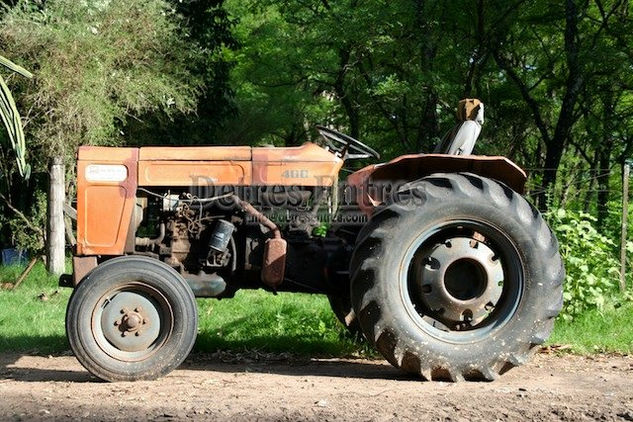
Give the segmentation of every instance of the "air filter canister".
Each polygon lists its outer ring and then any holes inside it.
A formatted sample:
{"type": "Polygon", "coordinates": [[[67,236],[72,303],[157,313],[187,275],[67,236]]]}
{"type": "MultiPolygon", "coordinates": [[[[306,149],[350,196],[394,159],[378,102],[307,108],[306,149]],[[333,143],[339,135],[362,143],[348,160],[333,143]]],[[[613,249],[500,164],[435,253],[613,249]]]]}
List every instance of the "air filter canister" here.
{"type": "Polygon", "coordinates": [[[235,225],[225,220],[221,219],[217,221],[210,238],[209,243],[209,247],[217,251],[222,252],[226,251],[232,235],[235,229],[235,225]]]}

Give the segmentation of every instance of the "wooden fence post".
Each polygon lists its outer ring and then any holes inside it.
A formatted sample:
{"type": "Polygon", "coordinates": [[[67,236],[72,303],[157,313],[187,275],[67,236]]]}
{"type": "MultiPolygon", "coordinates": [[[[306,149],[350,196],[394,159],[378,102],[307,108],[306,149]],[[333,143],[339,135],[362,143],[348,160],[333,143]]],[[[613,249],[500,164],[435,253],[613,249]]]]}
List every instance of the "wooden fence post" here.
{"type": "Polygon", "coordinates": [[[50,273],[58,275],[62,274],[65,269],[65,226],[63,208],[64,210],[65,185],[64,181],[65,171],[62,157],[56,156],[50,161],[49,174],[48,209],[47,215],[48,219],[47,230],[47,268],[50,273]]]}

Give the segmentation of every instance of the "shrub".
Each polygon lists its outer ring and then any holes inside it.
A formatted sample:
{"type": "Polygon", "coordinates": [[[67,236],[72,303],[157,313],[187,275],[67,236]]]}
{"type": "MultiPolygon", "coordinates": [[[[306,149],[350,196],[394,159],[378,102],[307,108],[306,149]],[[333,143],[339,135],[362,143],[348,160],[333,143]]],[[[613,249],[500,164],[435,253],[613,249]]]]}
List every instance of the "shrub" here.
{"type": "Polygon", "coordinates": [[[564,286],[564,306],[561,317],[569,321],[586,310],[594,308],[602,310],[607,298],[617,285],[619,270],[619,263],[616,257],[617,247],[613,241],[598,232],[594,226],[596,219],[589,214],[557,209],[549,212],[546,216],[559,241],[561,254],[564,260],[567,274],[564,286]]]}
{"type": "MultiPolygon", "coordinates": [[[[139,119],[153,111],[167,120],[195,110],[202,85],[201,77],[191,71],[192,63],[206,54],[203,49],[189,42],[183,19],[167,0],[57,0],[37,1],[19,0],[10,8],[0,7],[0,46],[3,54],[33,71],[35,79],[11,78],[7,81],[24,115],[27,143],[26,158],[32,164],[34,176],[45,173],[49,157],[64,156],[68,165],[68,195],[72,196],[74,155],[79,145],[117,145],[134,142],[126,131],[126,121],[139,119]]],[[[2,241],[24,248],[37,250],[43,243],[42,231],[31,229],[35,226],[43,228],[42,212],[47,208],[33,198],[43,194],[42,186],[24,183],[12,178],[12,161],[7,161],[3,152],[0,156],[0,182],[0,193],[7,198],[0,211],[7,214],[0,217],[2,241]],[[16,212],[8,210],[9,205],[22,213],[26,218],[16,218],[16,212]],[[23,224],[27,217],[32,224],[23,224]]]]}

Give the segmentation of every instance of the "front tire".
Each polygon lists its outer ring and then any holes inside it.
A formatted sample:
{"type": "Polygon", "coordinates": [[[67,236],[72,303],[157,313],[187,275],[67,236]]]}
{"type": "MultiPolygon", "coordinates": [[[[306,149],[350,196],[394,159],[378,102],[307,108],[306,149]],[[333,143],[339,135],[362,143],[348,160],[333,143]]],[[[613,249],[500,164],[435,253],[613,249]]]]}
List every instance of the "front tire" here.
{"type": "Polygon", "coordinates": [[[194,295],[182,277],[170,267],[158,260],[140,256],[127,256],[110,260],[100,265],[87,275],[74,291],[68,303],[66,319],[66,332],[72,351],[83,366],[96,377],[108,381],[126,381],[155,379],[166,374],[181,364],[193,347],[197,332],[197,309],[194,295]]]}
{"type": "Polygon", "coordinates": [[[540,215],[524,198],[498,182],[471,174],[436,174],[409,184],[399,192],[395,201],[377,212],[361,233],[351,262],[352,286],[352,304],[364,335],[391,364],[428,380],[495,379],[498,375],[526,361],[531,351],[547,339],[562,305],[562,285],[564,270],[556,239],[540,215]]]}

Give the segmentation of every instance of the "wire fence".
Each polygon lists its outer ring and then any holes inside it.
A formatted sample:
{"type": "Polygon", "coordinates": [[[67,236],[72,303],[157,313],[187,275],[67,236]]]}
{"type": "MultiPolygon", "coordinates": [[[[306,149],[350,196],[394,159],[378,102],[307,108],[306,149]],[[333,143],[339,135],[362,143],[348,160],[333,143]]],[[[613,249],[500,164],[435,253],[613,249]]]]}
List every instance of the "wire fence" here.
{"type": "Polygon", "coordinates": [[[627,245],[633,237],[631,226],[627,223],[633,219],[628,207],[629,193],[629,180],[630,163],[628,162],[621,168],[607,168],[589,169],[567,168],[557,171],[557,183],[544,189],[542,182],[544,173],[553,169],[543,168],[526,168],[529,176],[526,192],[526,196],[541,209],[555,210],[560,209],[576,212],[584,218],[590,218],[598,231],[610,238],[614,245],[618,245],[620,252],[620,289],[624,292],[627,267],[627,245]]]}
{"type": "Polygon", "coordinates": [[[592,214],[622,212],[616,205],[622,203],[623,194],[622,187],[621,173],[619,168],[599,169],[564,169],[558,171],[556,184],[545,189],[541,183],[545,172],[554,169],[544,168],[526,168],[529,177],[526,195],[534,204],[544,193],[547,198],[547,207],[542,204],[538,204],[542,212],[545,208],[563,208],[574,211],[592,214]]]}

